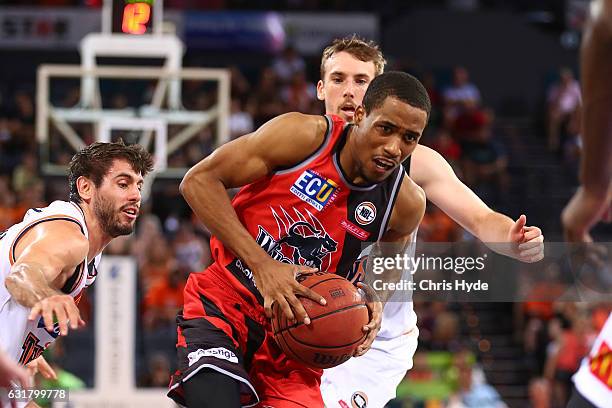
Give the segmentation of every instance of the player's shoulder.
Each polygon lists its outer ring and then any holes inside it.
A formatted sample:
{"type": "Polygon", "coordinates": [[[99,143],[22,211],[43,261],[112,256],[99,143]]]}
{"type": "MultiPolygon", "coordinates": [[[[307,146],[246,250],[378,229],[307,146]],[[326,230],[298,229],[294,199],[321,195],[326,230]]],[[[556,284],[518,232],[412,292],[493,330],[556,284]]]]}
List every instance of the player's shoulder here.
{"type": "Polygon", "coordinates": [[[315,134],[324,133],[328,127],[328,121],[324,115],[314,115],[297,112],[290,112],[281,115],[271,121],[270,123],[276,122],[275,125],[295,130],[300,134],[311,136],[315,134]]]}
{"type": "Polygon", "coordinates": [[[295,112],[289,112],[281,115],[267,122],[261,129],[266,137],[270,137],[266,143],[262,144],[261,148],[266,149],[275,149],[279,148],[297,152],[310,152],[317,148],[324,140],[328,131],[330,125],[325,116],[319,115],[312,115],[295,112]]]}

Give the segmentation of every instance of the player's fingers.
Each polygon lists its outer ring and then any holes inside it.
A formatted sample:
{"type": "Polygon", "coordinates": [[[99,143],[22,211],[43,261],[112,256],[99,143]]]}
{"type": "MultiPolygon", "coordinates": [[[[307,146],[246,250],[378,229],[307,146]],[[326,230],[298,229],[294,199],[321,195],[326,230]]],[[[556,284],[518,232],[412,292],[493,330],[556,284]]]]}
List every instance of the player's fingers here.
{"type": "Polygon", "coordinates": [[[541,261],[544,257],[544,253],[543,252],[539,254],[531,257],[525,262],[532,263],[533,263],[541,261]]]}
{"type": "Polygon", "coordinates": [[[266,296],[264,299],[264,311],[267,318],[270,319],[274,316],[273,310],[272,308],[274,300],[269,297],[266,296]]]}
{"type": "Polygon", "coordinates": [[[79,316],[78,323],[79,321],[79,326],[83,327],[86,326],[86,322],[81,318],[79,316]]]}
{"type": "Polygon", "coordinates": [[[523,228],[526,224],[526,217],[523,213],[515,222],[510,231],[512,235],[518,235],[523,233],[523,228]]]}
{"type": "Polygon", "coordinates": [[[28,370],[22,367],[18,367],[18,369],[15,376],[17,381],[21,384],[22,388],[28,388],[32,386],[32,383],[30,374],[29,374],[28,370]]]}
{"type": "Polygon", "coordinates": [[[296,282],[296,285],[294,289],[294,292],[300,294],[300,295],[308,298],[315,302],[316,302],[322,305],[326,305],[327,302],[326,302],[325,298],[316,292],[309,288],[296,282]]]}
{"type": "Polygon", "coordinates": [[[39,357],[40,361],[38,363],[38,369],[39,371],[45,378],[50,379],[57,379],[57,375],[53,369],[43,357],[39,357]]]}
{"type": "Polygon", "coordinates": [[[77,329],[79,326],[79,322],[81,321],[80,316],[80,312],[78,308],[75,303],[70,303],[67,308],[69,322],[72,329],[77,329]]]}
{"type": "Polygon", "coordinates": [[[53,309],[58,322],[61,335],[65,337],[68,333],[68,321],[67,323],[68,317],[64,305],[59,305],[53,309]]]}
{"type": "Polygon", "coordinates": [[[319,271],[319,269],[318,268],[310,267],[302,265],[296,265],[294,271],[294,277],[295,277],[300,274],[305,273],[314,273],[319,271]]]}
{"type": "Polygon", "coordinates": [[[364,341],[361,345],[359,345],[355,353],[354,354],[355,358],[363,355],[370,349],[373,342],[376,336],[376,332],[371,332],[369,333],[368,333],[364,341]]]}
{"type": "Polygon", "coordinates": [[[46,330],[47,329],[50,333],[53,329],[54,321],[54,311],[52,307],[47,307],[42,309],[42,315],[46,330]]]}
{"type": "Polygon", "coordinates": [[[521,251],[528,250],[535,247],[539,247],[542,246],[543,242],[543,237],[542,240],[537,239],[525,242],[518,245],[518,250],[521,251]]]}
{"type": "Polygon", "coordinates": [[[309,325],[311,321],[303,305],[300,301],[295,295],[292,294],[287,296],[287,300],[294,312],[294,316],[296,317],[297,321],[303,322],[304,324],[309,325]]]}
{"type": "Polygon", "coordinates": [[[372,287],[362,282],[359,282],[355,285],[361,290],[360,293],[362,297],[366,303],[371,302],[380,302],[379,297],[372,287]]]}
{"type": "Polygon", "coordinates": [[[543,248],[539,246],[537,246],[532,248],[520,251],[520,256],[523,258],[530,258],[539,254],[543,252],[543,248]]]}
{"type": "Polygon", "coordinates": [[[524,242],[529,241],[539,237],[542,237],[542,233],[539,227],[527,227],[523,230],[525,230],[524,237],[524,242]]]}
{"type": "Polygon", "coordinates": [[[289,304],[284,296],[279,297],[281,298],[276,299],[277,305],[283,313],[284,313],[288,320],[292,321],[296,318],[295,317],[289,304]]]}
{"type": "Polygon", "coordinates": [[[28,320],[34,320],[39,315],[41,311],[41,307],[40,303],[36,303],[32,308],[28,317],[28,320]]]}

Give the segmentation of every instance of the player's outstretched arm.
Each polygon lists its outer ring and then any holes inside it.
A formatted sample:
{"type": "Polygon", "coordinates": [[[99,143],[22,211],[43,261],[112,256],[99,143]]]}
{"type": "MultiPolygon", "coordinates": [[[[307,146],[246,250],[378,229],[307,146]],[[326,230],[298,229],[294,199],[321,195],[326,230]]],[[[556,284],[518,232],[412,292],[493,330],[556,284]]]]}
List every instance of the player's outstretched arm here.
{"type": "MultiPolygon", "coordinates": [[[[409,247],[413,242],[413,236],[424,215],[426,200],[424,191],[409,178],[405,176],[393,209],[387,230],[380,241],[375,244],[369,257],[387,257],[394,258],[398,254],[407,252],[409,247]]],[[[400,280],[403,271],[398,269],[386,269],[382,274],[373,275],[369,270],[364,279],[367,286],[362,288],[369,293],[367,305],[370,313],[370,321],[363,329],[367,334],[365,340],[357,349],[355,353],[356,357],[363,355],[369,350],[380,328],[382,317],[383,306],[392,294],[387,292],[374,294],[372,280],[379,279],[385,282],[396,282],[400,280]]]]}
{"type": "Polygon", "coordinates": [[[526,225],[526,216],[521,216],[515,221],[505,215],[494,211],[490,208],[458,178],[449,164],[439,153],[425,146],[419,145],[412,156],[411,176],[425,191],[427,198],[464,228],[486,244],[493,250],[507,256],[515,258],[524,262],[537,262],[544,257],[543,236],[540,228],[526,225]],[[490,244],[509,243],[513,245],[491,245],[490,244]]]}
{"type": "Polygon", "coordinates": [[[226,189],[242,186],[271,175],[278,168],[289,167],[301,161],[317,149],[323,143],[328,123],[324,117],[291,113],[273,119],[254,132],[234,140],[220,147],[189,170],[181,183],[180,189],[183,196],[197,216],[209,229],[221,241],[249,266],[253,273],[257,287],[264,298],[264,306],[268,317],[272,317],[272,303],[276,302],[290,320],[296,318],[309,324],[309,320],[305,310],[295,295],[297,293],[324,304],[324,299],[313,291],[297,283],[294,278],[297,272],[312,272],[312,268],[285,264],[274,260],[260,247],[242,224],[232,206],[226,189]]]}
{"type": "Polygon", "coordinates": [[[591,17],[584,32],[581,53],[581,79],[584,104],[583,113],[583,148],[581,162],[580,187],[561,214],[566,239],[570,241],[590,241],[589,231],[601,218],[612,201],[612,124],[612,87],[601,85],[608,82],[612,68],[612,0],[596,0],[591,3],[591,17]]]}
{"type": "Polygon", "coordinates": [[[64,294],[59,290],[70,276],[78,265],[86,258],[89,246],[87,239],[80,230],[79,226],[71,222],[58,220],[41,223],[34,227],[23,236],[15,247],[15,261],[4,283],[12,298],[22,305],[31,308],[29,319],[33,321],[39,314],[43,317],[47,330],[53,330],[54,321],[57,320],[62,335],[66,335],[68,331],[68,323],[73,330],[83,323],[80,318],[78,309],[72,297],[64,294]]]}

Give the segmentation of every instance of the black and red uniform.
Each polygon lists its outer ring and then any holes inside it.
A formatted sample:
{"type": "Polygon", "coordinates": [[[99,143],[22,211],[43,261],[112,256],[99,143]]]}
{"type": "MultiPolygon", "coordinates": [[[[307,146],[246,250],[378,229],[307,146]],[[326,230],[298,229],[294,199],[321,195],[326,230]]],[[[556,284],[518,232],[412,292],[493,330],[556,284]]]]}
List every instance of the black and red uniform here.
{"type": "MultiPolygon", "coordinates": [[[[339,164],[339,155],[350,126],[337,116],[327,115],[328,128],[323,142],[315,152],[291,168],[279,169],[272,174],[242,188],[231,202],[242,224],[271,257],[282,262],[305,265],[347,276],[366,242],[378,241],[385,231],[404,173],[401,166],[381,183],[367,186],[358,186],[349,182],[339,164]]],[[[179,403],[185,403],[181,384],[205,367],[228,375],[241,383],[243,406],[254,406],[258,401],[273,407],[324,407],[319,389],[321,370],[308,368],[299,362],[287,358],[279,349],[272,336],[269,322],[265,316],[262,297],[256,287],[249,267],[213,236],[211,243],[211,251],[215,262],[203,272],[191,274],[184,291],[184,308],[177,318],[179,367],[171,382],[169,396],[179,403]]]]}

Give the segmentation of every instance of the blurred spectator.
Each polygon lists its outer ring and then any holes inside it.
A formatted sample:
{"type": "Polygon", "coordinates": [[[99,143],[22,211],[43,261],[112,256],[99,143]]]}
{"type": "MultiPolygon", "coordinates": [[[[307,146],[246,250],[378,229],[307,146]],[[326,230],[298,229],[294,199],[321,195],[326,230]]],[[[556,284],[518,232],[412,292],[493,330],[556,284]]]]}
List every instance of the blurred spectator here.
{"type": "Polygon", "coordinates": [[[160,279],[167,279],[174,265],[175,261],[169,247],[167,240],[163,235],[161,237],[154,239],[147,248],[145,260],[139,271],[143,290],[146,294],[150,287],[160,279]]]}
{"type": "Polygon", "coordinates": [[[0,175],[0,231],[4,231],[14,224],[19,221],[17,217],[19,212],[16,207],[17,198],[10,188],[9,180],[8,176],[0,175]]]}
{"type": "Polygon", "coordinates": [[[210,265],[212,261],[208,242],[201,238],[195,234],[193,225],[188,221],[182,221],[173,242],[174,251],[178,267],[191,272],[200,271],[210,265]]]}
{"type": "Polygon", "coordinates": [[[238,98],[233,98],[231,101],[231,110],[229,120],[229,127],[231,140],[249,133],[254,130],[254,125],[252,116],[249,112],[245,110],[242,101],[238,98]]]}
{"type": "Polygon", "coordinates": [[[272,67],[276,75],[282,83],[289,83],[296,73],[304,73],[306,68],[304,59],[299,55],[293,46],[289,45],[282,51],[280,56],[275,59],[272,67]]]}
{"type": "Polygon", "coordinates": [[[175,267],[165,276],[161,276],[155,280],[145,294],[143,308],[143,319],[144,327],[149,330],[174,325],[177,312],[183,304],[183,292],[185,285],[187,272],[175,267]]]}
{"type": "Polygon", "coordinates": [[[495,193],[499,194],[507,190],[509,183],[509,175],[507,171],[508,159],[505,147],[493,136],[492,114],[488,113],[485,121],[475,134],[473,140],[462,143],[463,156],[462,161],[462,167],[465,182],[478,193],[480,189],[493,187],[495,193]]]}
{"type": "Polygon", "coordinates": [[[19,221],[21,221],[28,210],[32,208],[40,208],[45,207],[49,204],[45,200],[44,195],[45,189],[43,181],[39,180],[22,191],[17,196],[18,198],[16,208],[16,216],[19,221]]]}
{"type": "Polygon", "coordinates": [[[454,357],[454,365],[457,371],[458,377],[458,391],[450,399],[447,408],[503,408],[507,407],[495,389],[485,382],[479,382],[474,380],[473,357],[469,351],[460,351],[454,357]]]}
{"type": "Polygon", "coordinates": [[[260,74],[259,82],[249,103],[249,110],[252,114],[255,122],[255,128],[257,128],[266,122],[282,113],[286,112],[285,108],[279,96],[280,91],[278,78],[275,72],[272,68],[268,67],[263,69],[260,74]]]}
{"type": "Polygon", "coordinates": [[[458,341],[459,331],[459,319],[454,313],[446,311],[436,315],[431,340],[431,350],[437,350],[452,351],[458,349],[459,345],[458,341]]]}
{"type": "Polygon", "coordinates": [[[432,204],[428,203],[425,214],[419,227],[418,234],[420,240],[424,242],[454,242],[459,240],[461,236],[461,229],[446,213],[442,212],[439,208],[432,204]]]}
{"type": "Polygon", "coordinates": [[[306,81],[305,72],[295,72],[291,78],[290,82],[282,88],[281,96],[283,103],[284,101],[286,111],[293,111],[306,113],[310,113],[313,103],[316,99],[316,88],[314,84],[306,81]]]}
{"type": "Polygon", "coordinates": [[[162,353],[156,353],[149,358],[148,363],[148,370],[145,376],[140,380],[140,385],[144,387],[154,387],[167,388],[170,374],[170,362],[167,356],[162,353]]]}
{"type": "Polygon", "coordinates": [[[566,315],[560,315],[549,321],[549,334],[552,341],[548,347],[548,355],[544,371],[544,375],[553,385],[553,401],[558,405],[563,406],[567,403],[572,384],[571,377],[576,371],[582,358],[586,354],[588,350],[584,335],[585,332],[583,323],[580,320],[572,319],[566,315]]]}
{"type": "Polygon", "coordinates": [[[552,408],[551,399],[551,390],[550,383],[546,379],[542,378],[535,378],[530,381],[528,388],[529,398],[529,408],[552,408]]]}
{"type": "Polygon", "coordinates": [[[12,181],[14,191],[19,193],[25,189],[30,188],[34,185],[42,182],[38,175],[37,157],[31,152],[26,152],[22,157],[21,163],[14,169],[12,181]]]}
{"type": "Polygon", "coordinates": [[[159,240],[163,238],[161,223],[158,217],[153,214],[142,214],[137,221],[137,226],[132,248],[132,255],[136,256],[137,264],[141,267],[146,262],[147,258],[148,249],[154,241],[159,240]]]}
{"type": "Polygon", "coordinates": [[[547,136],[548,146],[551,151],[557,151],[560,146],[561,133],[564,132],[571,135],[576,135],[579,131],[579,124],[581,100],[581,90],[578,82],[574,77],[573,72],[568,68],[561,68],[559,81],[550,88],[547,99],[547,136]]]}
{"type": "Polygon", "coordinates": [[[455,172],[456,174],[459,169],[459,161],[461,157],[461,147],[451,136],[448,130],[439,127],[431,144],[431,148],[435,150],[443,156],[449,163],[455,172]]]}
{"type": "Polygon", "coordinates": [[[15,117],[20,121],[22,125],[33,125],[35,118],[34,103],[32,97],[27,91],[23,91],[16,92],[14,101],[15,103],[15,117]]]}
{"type": "Polygon", "coordinates": [[[251,90],[251,85],[247,79],[236,65],[229,68],[231,77],[231,94],[232,98],[237,98],[242,101],[247,99],[251,90]]]}
{"type": "Polygon", "coordinates": [[[477,87],[473,83],[469,82],[469,73],[465,67],[458,66],[453,69],[453,83],[451,86],[444,90],[443,96],[446,112],[453,118],[457,117],[467,106],[479,106],[481,99],[480,93],[477,87]]]}

